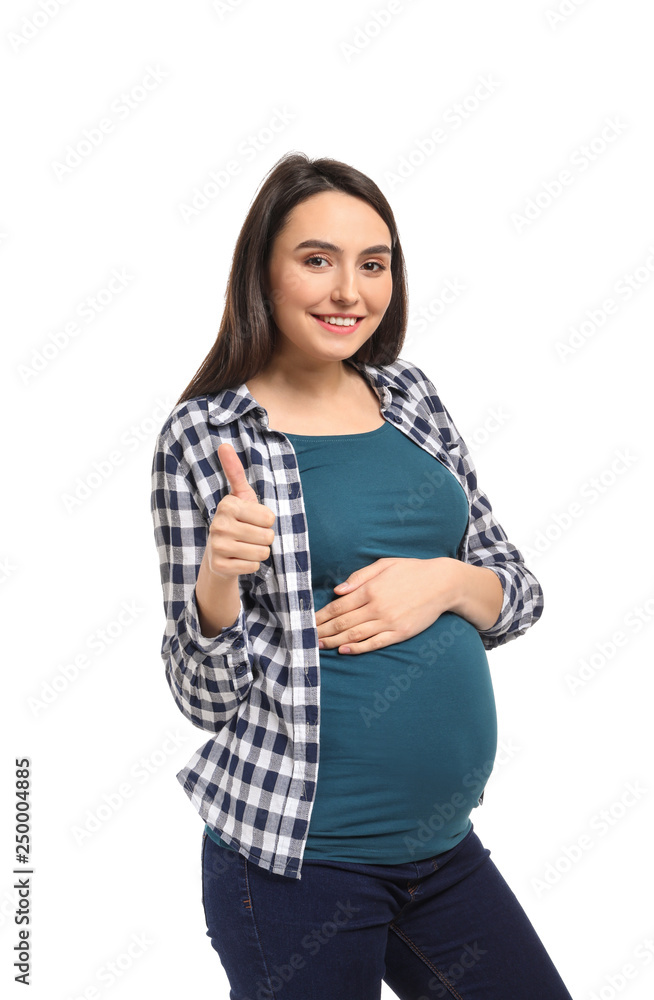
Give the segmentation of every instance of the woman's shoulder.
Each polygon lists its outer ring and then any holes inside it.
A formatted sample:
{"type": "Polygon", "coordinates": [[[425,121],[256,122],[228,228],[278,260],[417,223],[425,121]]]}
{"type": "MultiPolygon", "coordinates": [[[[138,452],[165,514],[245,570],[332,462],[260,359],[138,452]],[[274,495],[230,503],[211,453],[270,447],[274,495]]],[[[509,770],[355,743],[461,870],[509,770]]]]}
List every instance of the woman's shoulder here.
{"type": "Polygon", "coordinates": [[[382,365],[364,365],[368,372],[379,380],[386,383],[391,382],[403,391],[421,398],[437,396],[437,390],[434,384],[420,367],[406,358],[398,357],[395,361],[382,365]]]}
{"type": "Polygon", "coordinates": [[[157,436],[157,448],[175,448],[181,446],[185,449],[189,447],[194,450],[201,444],[203,438],[208,437],[210,433],[210,417],[212,410],[215,406],[215,396],[205,394],[197,396],[176,404],[170,411],[161,427],[157,436]]]}

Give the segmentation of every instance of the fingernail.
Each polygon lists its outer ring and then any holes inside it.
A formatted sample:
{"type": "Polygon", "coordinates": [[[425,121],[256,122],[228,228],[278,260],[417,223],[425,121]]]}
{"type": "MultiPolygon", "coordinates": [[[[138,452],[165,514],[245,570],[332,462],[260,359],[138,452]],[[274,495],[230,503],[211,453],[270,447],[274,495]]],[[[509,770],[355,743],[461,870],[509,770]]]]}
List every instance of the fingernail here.
{"type": "Polygon", "coordinates": [[[344,646],[342,647],[341,648],[341,652],[344,653],[351,653],[351,648],[348,646],[344,646]]]}
{"type": "Polygon", "coordinates": [[[324,648],[324,642],[321,640],[320,639],[318,644],[320,649],[324,648]]]}

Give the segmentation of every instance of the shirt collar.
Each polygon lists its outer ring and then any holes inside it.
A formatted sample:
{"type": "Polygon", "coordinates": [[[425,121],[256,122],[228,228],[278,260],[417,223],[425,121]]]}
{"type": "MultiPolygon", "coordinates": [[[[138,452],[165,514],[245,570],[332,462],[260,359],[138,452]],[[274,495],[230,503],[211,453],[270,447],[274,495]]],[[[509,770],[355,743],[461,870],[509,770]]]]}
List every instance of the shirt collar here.
{"type": "MultiPolygon", "coordinates": [[[[225,389],[215,394],[207,396],[208,422],[216,426],[224,425],[241,417],[250,410],[254,411],[254,416],[260,418],[263,414],[263,409],[250,393],[244,381],[238,387],[225,389]]],[[[408,397],[410,392],[408,383],[398,376],[393,377],[385,372],[382,366],[376,366],[356,361],[350,358],[345,360],[356,368],[376,392],[382,405],[391,402],[392,392],[398,392],[408,397]]]]}

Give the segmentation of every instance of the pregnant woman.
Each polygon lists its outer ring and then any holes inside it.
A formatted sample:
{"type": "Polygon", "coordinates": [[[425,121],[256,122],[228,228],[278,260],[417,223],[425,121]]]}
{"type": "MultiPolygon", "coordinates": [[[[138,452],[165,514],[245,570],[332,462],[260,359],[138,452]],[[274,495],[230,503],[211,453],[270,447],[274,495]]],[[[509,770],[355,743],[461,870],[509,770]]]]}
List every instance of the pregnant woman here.
{"type": "Polygon", "coordinates": [[[222,322],[215,344],[160,430],[153,460],[152,511],[167,617],[162,652],[168,684],[181,713],[211,736],[176,777],[204,822],[201,851],[203,905],[208,935],[229,980],[231,1000],[379,1000],[383,981],[403,1000],[445,997],[475,1000],[572,1000],[530,920],[473,829],[470,812],[481,803],[498,744],[495,705],[486,651],[521,636],[543,613],[542,589],[494,516],[489,500],[478,486],[470,454],[435,387],[420,368],[399,357],[407,322],[407,290],[403,255],[392,210],[374,181],[342,162],[294,153],[283,157],[265,179],[243,224],[234,253],[222,322]]]}

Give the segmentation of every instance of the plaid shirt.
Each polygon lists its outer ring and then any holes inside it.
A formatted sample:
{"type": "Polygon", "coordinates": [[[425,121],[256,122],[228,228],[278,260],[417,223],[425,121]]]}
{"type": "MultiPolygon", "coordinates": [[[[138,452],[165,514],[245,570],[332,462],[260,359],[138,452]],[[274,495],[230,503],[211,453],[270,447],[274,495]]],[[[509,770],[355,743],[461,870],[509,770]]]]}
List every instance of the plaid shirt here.
{"type": "MultiPolygon", "coordinates": [[[[299,879],[316,786],[319,755],[319,649],[312,590],[307,523],[296,454],[286,435],[269,428],[267,413],[242,385],[211,395],[198,396],[174,407],[158,435],[152,467],[151,508],[160,566],[166,624],[161,650],[167,681],[178,708],[193,724],[212,735],[176,776],[200,817],[230,845],[262,869],[299,879]],[[216,452],[223,440],[231,442],[259,499],[276,513],[275,535],[269,556],[255,573],[239,576],[240,612],[237,620],[214,637],[205,637],[200,629],[194,588],[213,516],[229,487],[216,452]]],[[[401,359],[381,367],[351,361],[379,396],[381,414],[456,475],[469,501],[469,521],[456,556],[465,562],[492,568],[503,585],[503,603],[496,623],[479,633],[487,651],[518,637],[540,618],[543,608],[542,588],[493,515],[490,502],[478,486],[470,454],[433,385],[418,367],[401,359]]]]}

